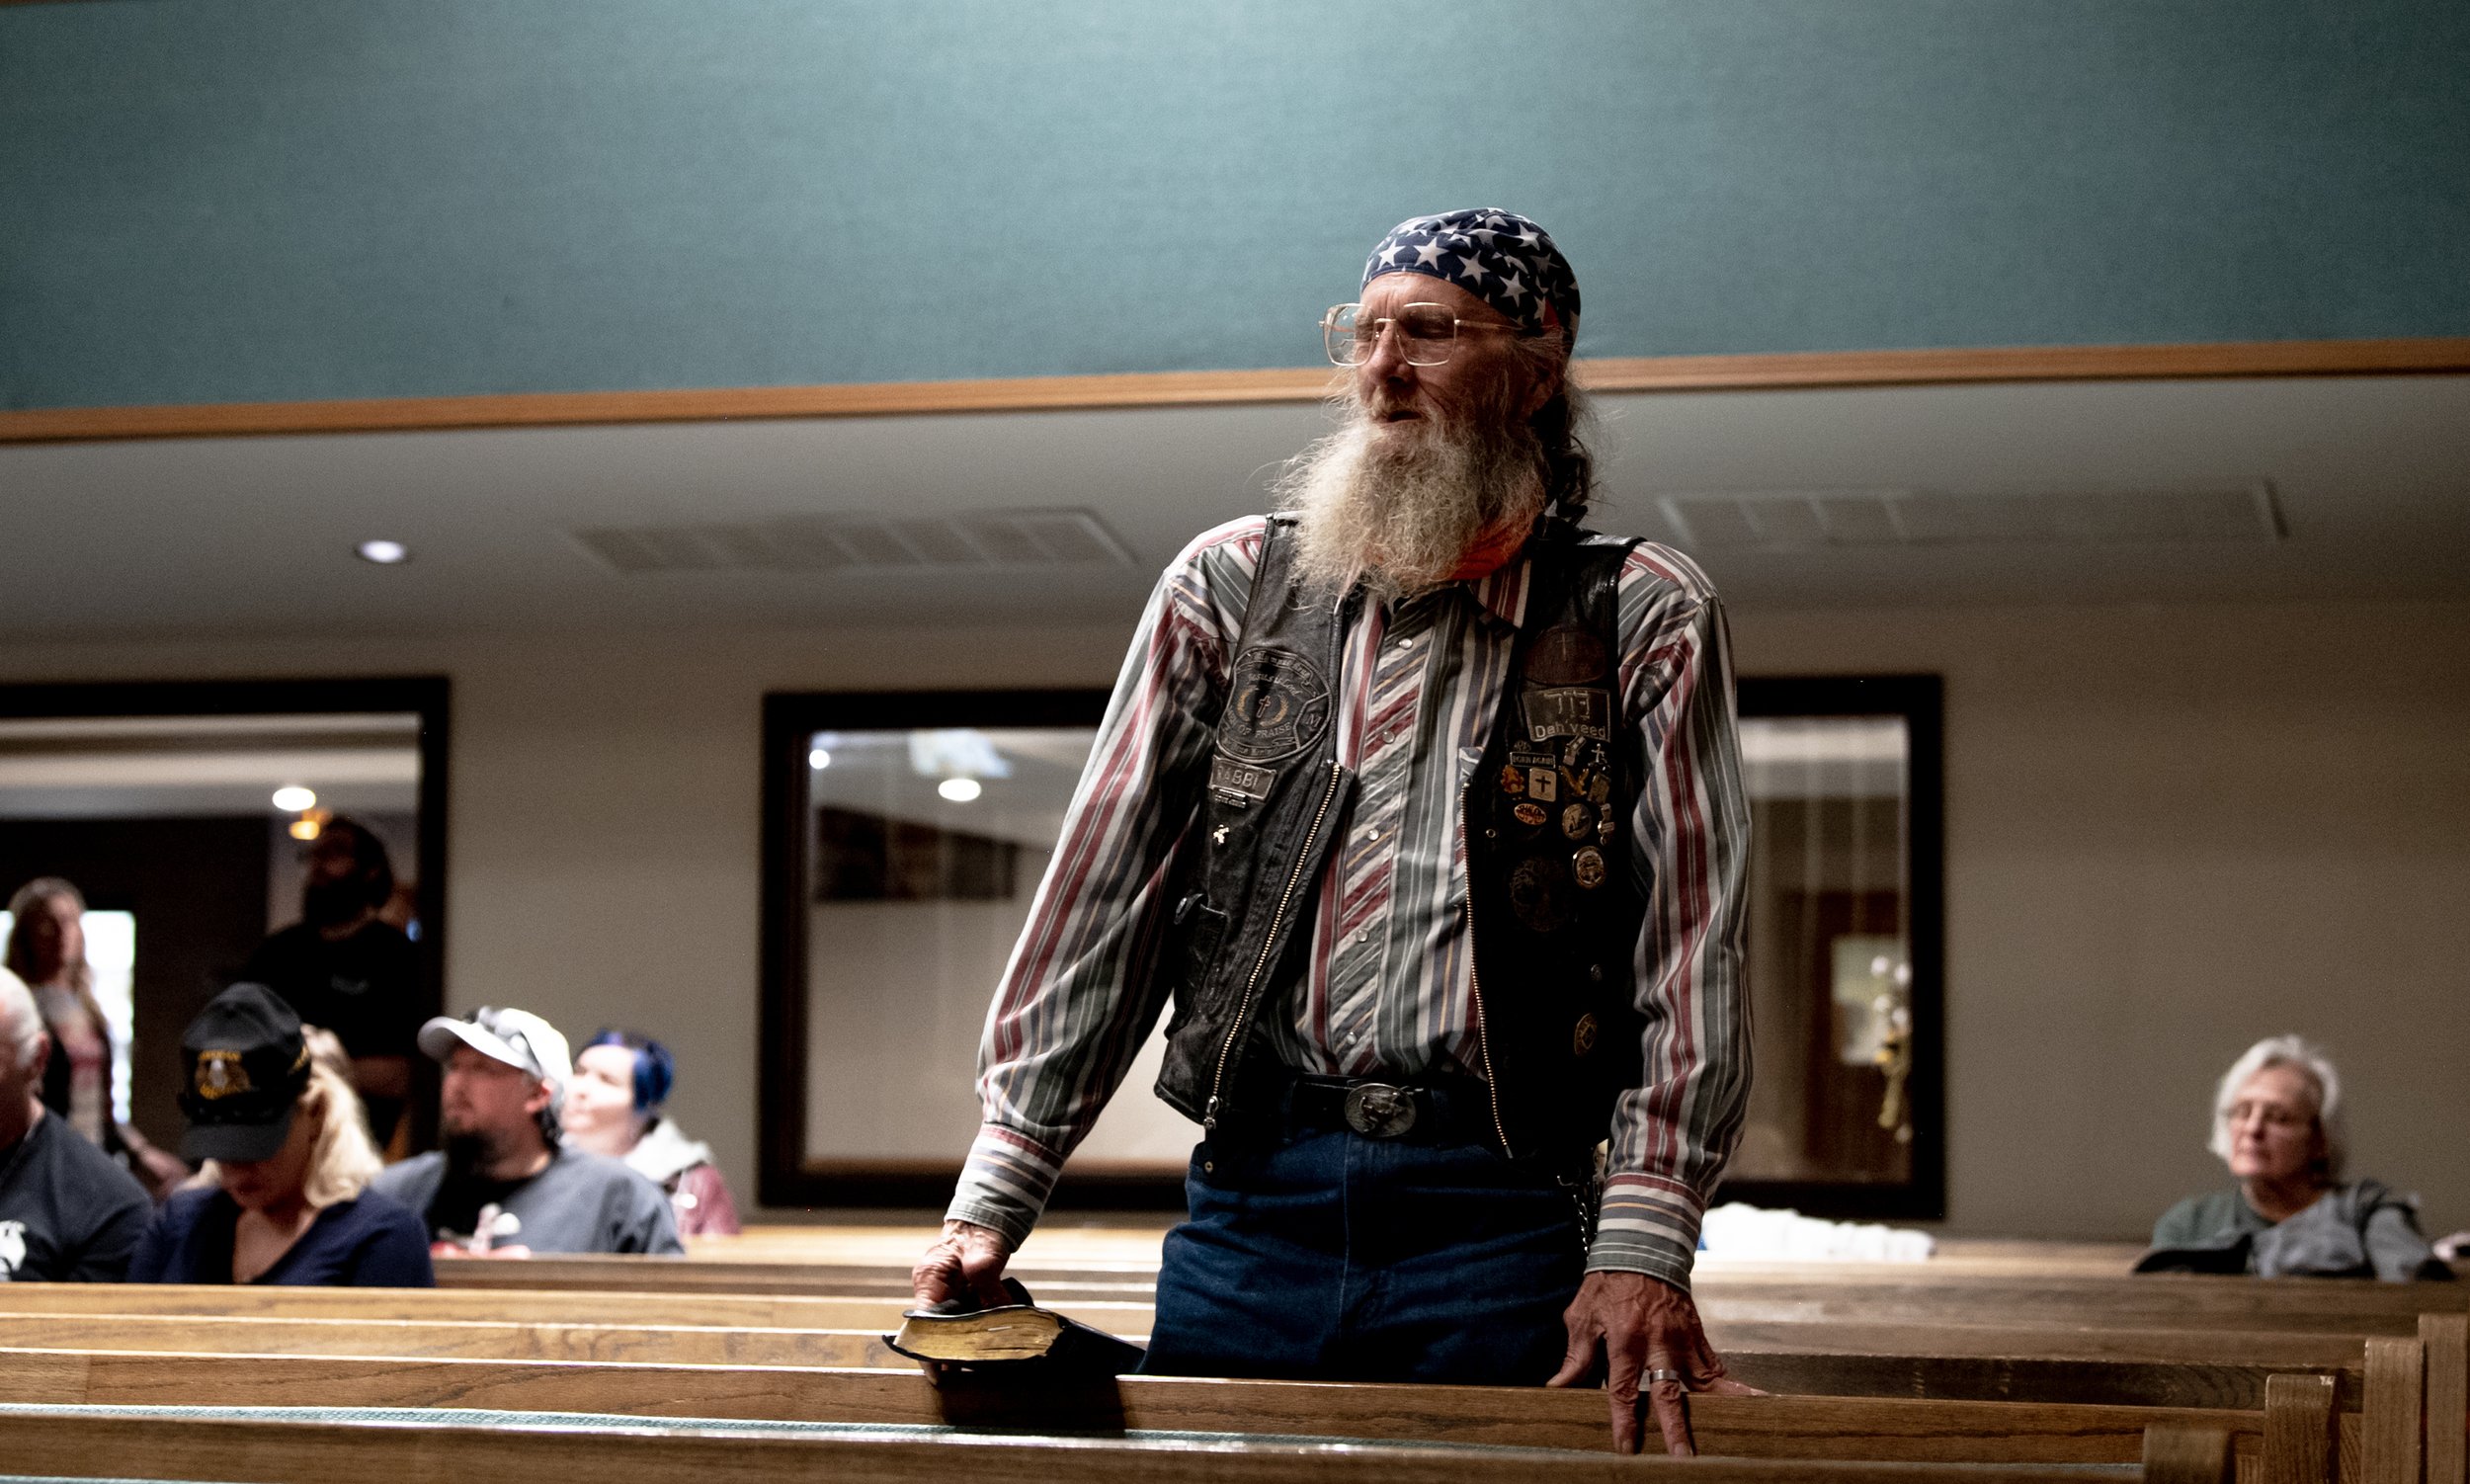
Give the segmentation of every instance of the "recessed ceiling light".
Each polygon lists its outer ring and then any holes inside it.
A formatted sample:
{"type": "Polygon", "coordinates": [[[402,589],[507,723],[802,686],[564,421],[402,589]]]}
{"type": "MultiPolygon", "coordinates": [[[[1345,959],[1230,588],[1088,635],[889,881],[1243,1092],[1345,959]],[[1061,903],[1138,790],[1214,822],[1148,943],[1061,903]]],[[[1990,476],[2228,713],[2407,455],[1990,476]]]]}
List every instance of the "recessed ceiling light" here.
{"type": "Polygon", "coordinates": [[[827,769],[832,762],[831,753],[826,749],[819,747],[810,750],[807,759],[810,769],[820,771],[827,769]]]}
{"type": "Polygon", "coordinates": [[[982,791],[981,785],[977,780],[969,778],[953,778],[943,781],[937,788],[942,797],[952,802],[969,802],[979,797],[982,791]]]}
{"type": "Polygon", "coordinates": [[[272,802],[277,809],[289,813],[299,813],[315,807],[317,795],[308,787],[297,785],[287,785],[276,790],[272,796],[272,802]]]}
{"type": "Polygon", "coordinates": [[[387,539],[370,539],[359,543],[355,549],[357,554],[364,560],[382,565],[396,564],[406,561],[410,554],[407,546],[398,541],[387,539]]]}

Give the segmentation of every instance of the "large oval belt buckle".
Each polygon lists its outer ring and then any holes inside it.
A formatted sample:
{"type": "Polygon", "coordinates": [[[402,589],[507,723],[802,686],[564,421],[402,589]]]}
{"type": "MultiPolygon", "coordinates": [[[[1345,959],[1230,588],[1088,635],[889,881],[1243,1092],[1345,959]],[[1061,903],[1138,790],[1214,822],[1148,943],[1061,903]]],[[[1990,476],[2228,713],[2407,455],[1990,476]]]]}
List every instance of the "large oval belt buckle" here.
{"type": "Polygon", "coordinates": [[[1405,1089],[1387,1085],[1366,1083],[1352,1088],[1345,1099],[1344,1112],[1349,1126],[1360,1135],[1376,1139],[1395,1138],[1411,1130],[1417,1121],[1417,1110],[1412,1093],[1405,1089]]]}

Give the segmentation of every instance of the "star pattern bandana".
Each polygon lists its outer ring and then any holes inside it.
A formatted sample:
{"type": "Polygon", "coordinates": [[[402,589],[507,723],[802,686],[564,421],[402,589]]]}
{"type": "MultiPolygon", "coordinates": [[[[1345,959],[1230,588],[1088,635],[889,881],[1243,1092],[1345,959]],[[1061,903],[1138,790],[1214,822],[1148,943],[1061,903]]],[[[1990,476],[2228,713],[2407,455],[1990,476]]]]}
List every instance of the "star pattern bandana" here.
{"type": "Polygon", "coordinates": [[[1413,218],[1397,226],[1375,247],[1367,262],[1362,283],[1395,271],[1420,273],[1465,289],[1527,330],[1574,329],[1580,312],[1580,296],[1572,269],[1548,234],[1531,219],[1495,208],[1461,210],[1413,218]]]}

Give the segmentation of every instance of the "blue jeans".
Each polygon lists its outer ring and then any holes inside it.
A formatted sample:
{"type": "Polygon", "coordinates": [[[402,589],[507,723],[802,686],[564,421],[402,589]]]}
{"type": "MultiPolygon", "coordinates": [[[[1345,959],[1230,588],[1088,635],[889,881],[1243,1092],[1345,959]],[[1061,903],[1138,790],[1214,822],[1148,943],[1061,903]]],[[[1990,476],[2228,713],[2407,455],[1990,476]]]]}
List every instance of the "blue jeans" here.
{"type": "Polygon", "coordinates": [[[1583,1245],[1575,1200],[1547,1175],[1477,1145],[1423,1145],[1365,1139],[1350,1131],[1311,1131],[1255,1145],[1214,1139],[1196,1148],[1187,1179],[1190,1217],[1166,1238],[1146,1373],[1534,1386],[1557,1370],[1567,1344],[1562,1315],[1583,1277],[1583,1245]]]}

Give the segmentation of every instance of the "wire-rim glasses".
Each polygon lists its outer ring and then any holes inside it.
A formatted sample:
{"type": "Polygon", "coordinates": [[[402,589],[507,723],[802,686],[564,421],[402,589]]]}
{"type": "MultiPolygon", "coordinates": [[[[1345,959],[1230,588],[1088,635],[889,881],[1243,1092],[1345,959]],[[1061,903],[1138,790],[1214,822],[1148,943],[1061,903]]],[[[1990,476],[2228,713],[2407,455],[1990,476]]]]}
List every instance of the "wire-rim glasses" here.
{"type": "Polygon", "coordinates": [[[1481,321],[1465,321],[1453,315],[1445,304],[1419,301],[1399,306],[1395,316],[1364,317],[1359,301],[1333,305],[1322,318],[1326,353],[1334,366],[1356,367],[1371,359],[1383,335],[1394,325],[1399,336],[1400,354],[1409,366],[1428,367],[1447,364],[1458,335],[1466,331],[1518,331],[1517,326],[1481,321]]]}

